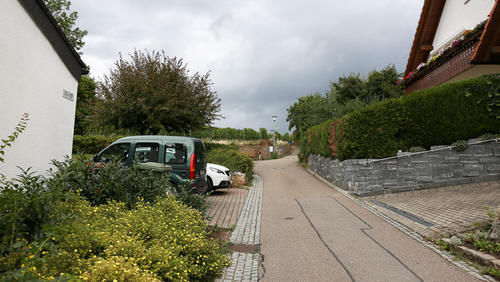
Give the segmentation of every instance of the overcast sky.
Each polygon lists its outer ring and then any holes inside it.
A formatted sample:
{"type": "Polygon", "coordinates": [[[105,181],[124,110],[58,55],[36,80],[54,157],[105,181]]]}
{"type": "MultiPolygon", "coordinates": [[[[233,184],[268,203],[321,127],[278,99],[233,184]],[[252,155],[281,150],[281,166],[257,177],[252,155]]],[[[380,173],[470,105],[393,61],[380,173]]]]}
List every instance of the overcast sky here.
{"type": "Polygon", "coordinates": [[[296,101],[298,97],[317,92],[323,93],[328,87],[330,81],[336,81],[339,76],[353,72],[365,75],[374,68],[379,69],[394,63],[399,72],[404,71],[421,9],[424,0],[339,0],[309,1],[243,0],[239,1],[211,0],[149,0],[145,1],[129,0],[72,0],[72,9],[79,12],[78,27],[88,30],[82,58],[91,69],[91,76],[99,79],[113,68],[120,52],[127,57],[134,49],[165,50],[168,56],[184,58],[191,73],[210,71],[214,89],[222,100],[222,115],[226,118],[215,122],[215,126],[241,128],[273,128],[271,115],[278,115],[279,132],[287,132],[286,109],[296,101]]]}

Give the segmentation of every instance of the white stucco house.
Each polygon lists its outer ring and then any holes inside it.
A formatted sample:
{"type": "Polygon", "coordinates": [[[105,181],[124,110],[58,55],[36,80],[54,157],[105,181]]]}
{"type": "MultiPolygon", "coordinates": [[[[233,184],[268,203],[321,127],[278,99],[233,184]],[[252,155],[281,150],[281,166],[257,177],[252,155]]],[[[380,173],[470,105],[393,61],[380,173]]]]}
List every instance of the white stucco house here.
{"type": "Polygon", "coordinates": [[[82,74],[87,73],[85,64],[69,42],[44,4],[42,0],[1,0],[0,5],[0,138],[5,138],[13,132],[23,113],[28,112],[30,118],[26,129],[13,144],[5,149],[4,162],[0,162],[0,173],[12,178],[20,172],[17,166],[25,169],[29,167],[43,175],[49,167],[52,159],[62,160],[65,155],[71,155],[76,103],[77,86],[82,74]]]}
{"type": "Polygon", "coordinates": [[[425,0],[407,64],[404,83],[406,94],[416,90],[436,86],[446,82],[450,82],[462,80],[485,74],[500,73],[500,9],[499,0],[425,0]]]}

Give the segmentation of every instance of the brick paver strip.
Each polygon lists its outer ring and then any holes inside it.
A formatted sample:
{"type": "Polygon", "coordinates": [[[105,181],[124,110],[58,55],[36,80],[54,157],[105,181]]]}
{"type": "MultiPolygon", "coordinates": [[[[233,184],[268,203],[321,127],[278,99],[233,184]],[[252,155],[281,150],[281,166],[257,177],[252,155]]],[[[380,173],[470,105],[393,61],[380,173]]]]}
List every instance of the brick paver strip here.
{"type": "MultiPolygon", "coordinates": [[[[230,242],[234,244],[260,244],[260,238],[261,214],[262,206],[263,184],[262,178],[258,175],[254,175],[253,184],[249,191],[239,217],[236,227],[231,236],[230,242]]],[[[216,280],[217,281],[258,281],[258,275],[259,253],[251,253],[233,252],[231,259],[232,259],[232,265],[225,270],[223,278],[216,280]]]]}
{"type": "Polygon", "coordinates": [[[225,189],[220,189],[215,192],[208,197],[208,201],[211,205],[211,206],[208,212],[208,224],[213,226],[217,225],[218,227],[229,228],[233,227],[236,225],[240,212],[243,207],[248,190],[244,189],[230,188],[225,189]]]}

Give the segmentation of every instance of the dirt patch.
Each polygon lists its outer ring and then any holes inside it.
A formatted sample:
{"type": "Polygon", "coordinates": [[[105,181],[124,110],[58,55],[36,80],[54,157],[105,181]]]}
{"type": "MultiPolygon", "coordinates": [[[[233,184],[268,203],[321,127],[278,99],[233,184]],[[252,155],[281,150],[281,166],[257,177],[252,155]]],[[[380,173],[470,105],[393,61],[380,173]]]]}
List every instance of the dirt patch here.
{"type": "Polygon", "coordinates": [[[231,234],[234,233],[230,230],[225,229],[221,228],[217,228],[212,226],[209,226],[208,229],[208,237],[216,240],[220,240],[222,241],[229,242],[229,239],[231,239],[231,234]]]}
{"type": "Polygon", "coordinates": [[[273,144],[271,140],[261,140],[259,144],[261,146],[272,146],[273,144]]]}
{"type": "Polygon", "coordinates": [[[260,245],[258,244],[231,244],[228,248],[235,252],[239,252],[248,253],[259,252],[260,245]]]}

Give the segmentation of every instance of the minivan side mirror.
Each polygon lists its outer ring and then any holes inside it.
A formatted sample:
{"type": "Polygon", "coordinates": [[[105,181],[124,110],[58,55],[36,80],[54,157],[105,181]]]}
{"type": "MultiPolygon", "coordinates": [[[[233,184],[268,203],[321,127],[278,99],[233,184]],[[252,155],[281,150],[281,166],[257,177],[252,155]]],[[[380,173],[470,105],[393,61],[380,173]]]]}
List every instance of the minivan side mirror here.
{"type": "Polygon", "coordinates": [[[93,160],[95,162],[99,162],[100,158],[100,156],[98,155],[94,155],[93,160]]]}

